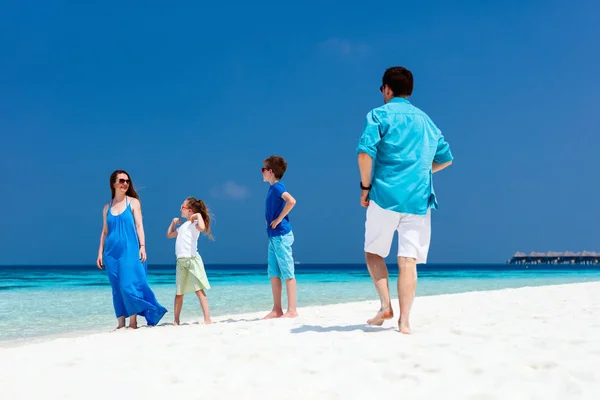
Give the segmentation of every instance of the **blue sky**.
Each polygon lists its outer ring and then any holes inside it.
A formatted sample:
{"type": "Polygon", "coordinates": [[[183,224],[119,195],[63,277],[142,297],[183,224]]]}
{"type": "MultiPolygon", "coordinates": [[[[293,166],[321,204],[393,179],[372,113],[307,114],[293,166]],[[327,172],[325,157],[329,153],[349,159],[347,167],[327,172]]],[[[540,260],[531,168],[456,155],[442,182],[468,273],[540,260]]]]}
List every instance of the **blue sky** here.
{"type": "Polygon", "coordinates": [[[441,209],[434,213],[430,262],[503,262],[516,251],[600,250],[597,172],[600,50],[600,6],[592,2],[514,1],[499,3],[431,1],[425,7],[413,2],[345,2],[343,6],[327,1],[295,3],[230,1],[219,6],[187,1],[168,6],[159,2],[59,2],[23,1],[1,4],[0,23],[0,166],[2,219],[0,264],[95,264],[103,205],[110,197],[108,178],[113,169],[128,169],[142,198],[149,263],[173,263],[174,241],[164,237],[167,227],[185,196],[203,197],[215,215],[214,227],[215,243],[202,238],[199,249],[207,263],[266,263],[264,200],[267,188],[260,175],[262,160],[271,154],[283,155],[290,163],[284,181],[298,203],[290,216],[296,239],[294,251],[300,262],[363,262],[364,209],[359,205],[358,174],[355,150],[367,112],[383,102],[378,89],[384,68],[403,64],[415,73],[415,90],[411,101],[430,115],[450,142],[456,163],[433,178],[441,209]]]}

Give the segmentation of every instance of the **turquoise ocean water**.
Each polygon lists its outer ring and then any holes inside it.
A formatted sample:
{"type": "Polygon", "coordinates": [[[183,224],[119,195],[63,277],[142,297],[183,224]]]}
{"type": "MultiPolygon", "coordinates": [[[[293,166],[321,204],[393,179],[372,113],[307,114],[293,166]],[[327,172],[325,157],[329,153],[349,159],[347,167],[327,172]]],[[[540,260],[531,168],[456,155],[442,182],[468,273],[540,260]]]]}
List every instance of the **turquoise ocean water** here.
{"type": "MultiPolygon", "coordinates": [[[[111,297],[111,292],[106,273],[93,266],[0,266],[0,345],[12,345],[24,341],[35,341],[53,336],[62,336],[113,329],[116,324],[111,297]]],[[[437,264],[419,266],[418,296],[581,282],[600,281],[600,266],[542,266],[437,264]]],[[[266,265],[208,265],[206,269],[212,288],[207,292],[213,317],[259,311],[268,311],[272,305],[270,286],[266,273],[266,265]]],[[[296,266],[298,285],[298,307],[378,299],[364,264],[348,265],[301,265],[296,266]]],[[[148,270],[150,284],[160,302],[169,311],[160,323],[172,323],[175,280],[174,265],[151,265],[148,270]]],[[[186,294],[181,321],[203,320],[196,296],[186,294]]],[[[397,267],[390,265],[391,279],[397,278],[397,267]]],[[[394,280],[390,285],[394,298],[396,293],[394,280]]],[[[145,324],[145,319],[139,318],[139,324],[145,324]]]]}

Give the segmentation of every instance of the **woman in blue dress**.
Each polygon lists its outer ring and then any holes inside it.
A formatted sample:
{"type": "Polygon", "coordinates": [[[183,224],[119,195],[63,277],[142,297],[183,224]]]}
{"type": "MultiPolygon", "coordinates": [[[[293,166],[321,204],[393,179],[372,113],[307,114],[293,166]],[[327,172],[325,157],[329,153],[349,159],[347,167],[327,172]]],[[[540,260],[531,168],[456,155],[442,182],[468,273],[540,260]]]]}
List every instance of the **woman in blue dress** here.
{"type": "Polygon", "coordinates": [[[117,329],[125,328],[126,318],[129,317],[129,328],[137,329],[137,315],[142,315],[150,326],[156,325],[167,311],[156,299],[147,282],[147,272],[145,238],[139,196],[135,191],[129,174],[121,169],[112,173],[110,177],[110,186],[112,194],[112,200],[103,207],[103,226],[101,234],[97,263],[99,269],[105,266],[112,289],[113,303],[118,323],[117,329]]]}

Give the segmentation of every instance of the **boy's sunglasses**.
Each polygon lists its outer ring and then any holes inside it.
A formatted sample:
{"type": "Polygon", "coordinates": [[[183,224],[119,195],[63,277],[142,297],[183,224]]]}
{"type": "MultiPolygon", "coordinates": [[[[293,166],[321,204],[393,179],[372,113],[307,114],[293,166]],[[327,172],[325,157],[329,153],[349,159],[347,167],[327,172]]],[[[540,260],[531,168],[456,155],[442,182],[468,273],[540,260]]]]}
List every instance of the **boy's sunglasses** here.
{"type": "Polygon", "coordinates": [[[380,92],[383,93],[385,86],[386,85],[381,85],[379,89],[380,92]]]}
{"type": "Polygon", "coordinates": [[[118,179],[118,183],[121,184],[125,184],[129,185],[131,181],[128,179],[118,179]]]}
{"type": "Polygon", "coordinates": [[[262,167],[261,170],[263,172],[270,170],[270,168],[264,167],[262,167]]]}

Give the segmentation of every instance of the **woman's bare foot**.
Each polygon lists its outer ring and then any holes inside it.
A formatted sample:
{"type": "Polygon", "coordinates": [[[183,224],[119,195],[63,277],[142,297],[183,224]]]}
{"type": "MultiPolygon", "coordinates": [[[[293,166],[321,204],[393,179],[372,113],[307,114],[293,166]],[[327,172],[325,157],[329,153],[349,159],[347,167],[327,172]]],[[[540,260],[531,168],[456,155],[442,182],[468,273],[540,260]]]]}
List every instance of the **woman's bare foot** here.
{"type": "Polygon", "coordinates": [[[382,309],[376,314],[376,316],[372,318],[367,321],[367,324],[372,325],[380,326],[383,325],[384,321],[393,318],[393,310],[390,306],[390,308],[386,308],[382,309]]]}
{"type": "Polygon", "coordinates": [[[136,329],[138,328],[137,321],[137,315],[135,314],[133,315],[131,315],[129,319],[129,327],[128,325],[127,329],[136,329]]]}
{"type": "Polygon", "coordinates": [[[275,310],[275,309],[262,318],[265,319],[269,319],[278,318],[284,315],[282,309],[275,310]]]}
{"type": "Polygon", "coordinates": [[[112,332],[114,332],[123,328],[125,328],[124,324],[123,326],[118,326],[115,328],[114,328],[112,332]]]}
{"type": "Polygon", "coordinates": [[[298,314],[297,310],[289,310],[281,317],[284,318],[294,318],[298,317],[298,314]]]}
{"type": "Polygon", "coordinates": [[[400,333],[405,334],[411,334],[411,329],[408,322],[405,323],[400,320],[398,321],[398,325],[400,333]]]}

